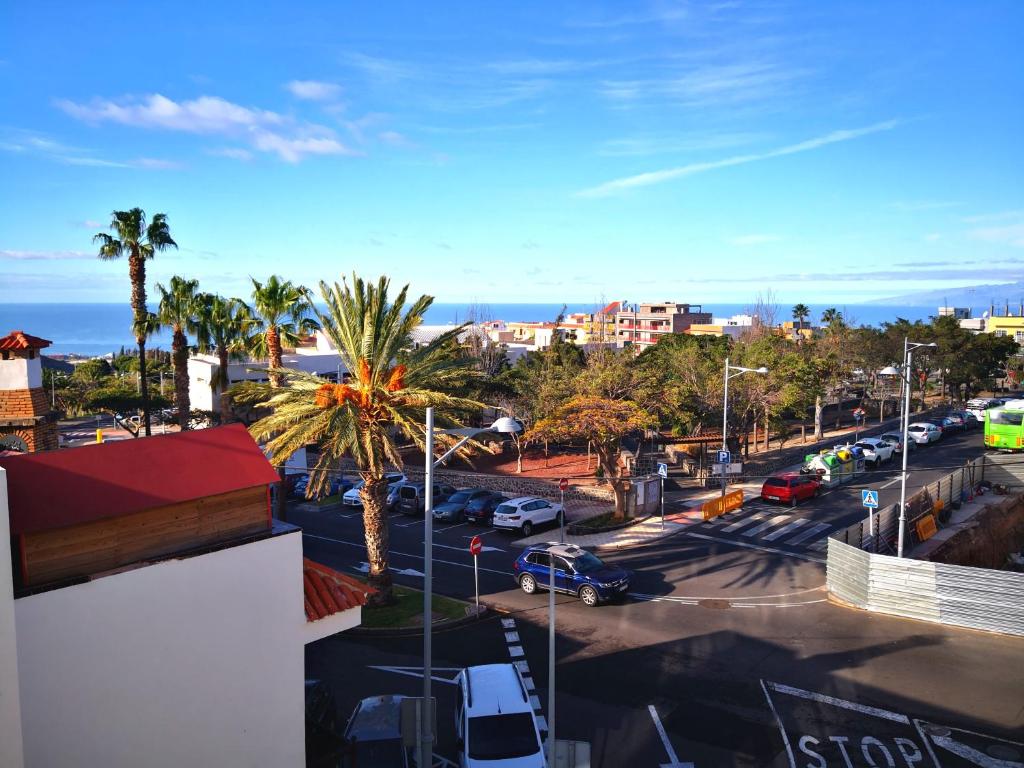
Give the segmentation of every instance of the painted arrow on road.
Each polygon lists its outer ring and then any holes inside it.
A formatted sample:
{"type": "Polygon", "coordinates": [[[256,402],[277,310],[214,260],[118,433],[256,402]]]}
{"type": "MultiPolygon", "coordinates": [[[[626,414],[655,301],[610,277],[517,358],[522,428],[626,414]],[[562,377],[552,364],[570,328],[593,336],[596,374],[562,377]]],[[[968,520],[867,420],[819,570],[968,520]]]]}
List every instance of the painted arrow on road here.
{"type": "MultiPolygon", "coordinates": [[[[422,578],[424,577],[424,573],[413,569],[397,569],[391,566],[390,570],[399,575],[422,578]]],[[[363,561],[357,569],[357,570],[363,573],[368,573],[370,569],[369,563],[363,561]]]]}

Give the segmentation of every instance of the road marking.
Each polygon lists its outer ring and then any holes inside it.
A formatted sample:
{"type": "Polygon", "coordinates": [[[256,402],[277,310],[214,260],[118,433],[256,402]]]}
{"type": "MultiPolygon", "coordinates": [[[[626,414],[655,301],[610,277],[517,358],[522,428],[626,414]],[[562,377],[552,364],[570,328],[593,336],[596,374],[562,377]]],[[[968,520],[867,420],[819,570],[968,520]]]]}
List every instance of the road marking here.
{"type": "MultiPolygon", "coordinates": [[[[389,569],[400,575],[423,578],[425,573],[412,569],[398,569],[394,567],[389,567],[389,569]]],[[[369,573],[370,569],[369,563],[364,561],[355,569],[363,573],[369,573]]]]}
{"type": "Polygon", "coordinates": [[[831,696],[805,690],[782,684],[762,680],[762,684],[777,692],[842,708],[904,724],[910,725],[910,719],[905,715],[862,704],[841,699],[831,696]]]}
{"type": "Polygon", "coordinates": [[[722,529],[723,532],[730,532],[763,519],[772,513],[766,511],[762,511],[748,517],[740,520],[722,529]]]}
{"type": "MultiPolygon", "coordinates": [[[[361,543],[357,543],[328,537],[320,536],[303,532],[303,536],[315,539],[337,543],[366,550],[365,542],[361,543]]],[[[472,564],[462,563],[433,558],[432,562],[450,565],[463,568],[470,569],[474,567],[472,564]]],[[[415,555],[394,550],[390,550],[390,554],[422,560],[424,555],[420,554],[415,555]]],[[[504,576],[515,575],[511,572],[501,571],[480,566],[479,570],[504,576]]]]}
{"type": "MultiPolygon", "coordinates": [[[[1024,766],[1024,762],[1000,759],[980,752],[956,741],[949,734],[950,730],[997,741],[1017,747],[1024,748],[1024,744],[983,734],[965,729],[940,729],[947,731],[946,735],[932,732],[931,723],[915,718],[914,724],[930,755],[937,765],[941,765],[932,748],[932,744],[947,750],[960,757],[974,764],[988,768],[1020,768],[1024,766]]],[[[1022,750],[1012,749],[1018,757],[1022,750]]]]}
{"type": "MultiPolygon", "coordinates": [[[[497,529],[491,528],[491,529],[480,533],[476,535],[482,536],[492,534],[497,532],[497,529]]],[[[462,537],[466,539],[471,539],[475,537],[475,535],[467,535],[462,537]]]]}
{"type": "Polygon", "coordinates": [[[809,522],[806,518],[798,518],[789,524],[775,531],[768,535],[762,538],[766,541],[772,541],[784,535],[809,522]]]}
{"type": "Polygon", "coordinates": [[[705,540],[742,548],[752,549],[758,551],[766,552],[813,562],[824,563],[827,561],[823,558],[792,552],[771,547],[762,546],[743,541],[701,534],[694,532],[684,531],[683,535],[705,540]]]}
{"type": "MultiPolygon", "coordinates": [[[[445,545],[434,542],[431,546],[438,547],[464,552],[468,550],[466,546],[457,546],[445,545]]],[[[480,552],[505,552],[506,550],[497,547],[487,546],[483,546],[480,552]]]]}
{"type": "Polygon", "coordinates": [[[786,514],[777,515],[750,530],[742,532],[741,536],[755,536],[769,529],[779,525],[792,518],[792,515],[786,514]]]}
{"type": "Polygon", "coordinates": [[[442,532],[447,531],[464,526],[469,525],[468,521],[452,525],[443,528],[437,529],[442,532]]]}
{"type": "Polygon", "coordinates": [[[898,477],[880,486],[879,485],[879,489],[884,489],[889,487],[899,482],[902,479],[898,477]]]}
{"type": "Polygon", "coordinates": [[[817,534],[822,533],[830,529],[830,525],[823,523],[818,523],[811,527],[792,539],[786,542],[789,545],[797,545],[812,538],[817,534]]]}
{"type": "MultiPolygon", "coordinates": [[[[458,674],[463,668],[444,668],[432,667],[431,680],[455,686],[458,674]],[[432,672],[445,672],[445,671],[457,673],[454,678],[448,678],[435,676],[432,672]]],[[[423,678],[423,673],[422,668],[409,667],[368,665],[368,668],[421,679],[423,678]]]]}
{"type": "Polygon", "coordinates": [[[660,737],[669,759],[669,763],[665,764],[661,764],[661,768],[693,768],[693,763],[689,762],[680,764],[679,759],[674,750],[658,714],[657,711],[653,705],[649,705],[648,710],[652,718],[655,727],[660,737]]]}

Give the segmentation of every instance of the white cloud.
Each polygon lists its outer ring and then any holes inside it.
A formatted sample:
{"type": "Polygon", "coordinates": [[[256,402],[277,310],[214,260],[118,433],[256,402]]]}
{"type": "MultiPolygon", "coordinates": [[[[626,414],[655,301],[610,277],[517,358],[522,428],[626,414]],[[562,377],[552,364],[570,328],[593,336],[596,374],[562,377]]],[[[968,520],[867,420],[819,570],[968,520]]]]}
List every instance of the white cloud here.
{"type": "MultiPolygon", "coordinates": [[[[22,261],[73,260],[78,259],[95,258],[97,254],[79,251],[33,251],[11,250],[0,250],[0,259],[22,261]]],[[[96,222],[84,222],[88,224],[99,226],[96,222]]]]}
{"type": "Polygon", "coordinates": [[[652,135],[630,137],[605,141],[598,147],[597,154],[604,156],[635,156],[695,152],[717,149],[724,149],[754,143],[766,139],[764,134],[739,132],[718,134],[700,135],[660,136],[652,135]]]}
{"type": "Polygon", "coordinates": [[[286,88],[297,98],[304,100],[321,101],[329,101],[337,98],[341,91],[341,87],[336,84],[326,82],[307,80],[293,80],[286,84],[286,88]]]}
{"type": "Polygon", "coordinates": [[[401,133],[390,130],[384,131],[378,134],[378,139],[384,143],[395,147],[408,148],[413,146],[413,143],[401,133]]]}
{"type": "Polygon", "coordinates": [[[281,159],[291,163],[299,162],[306,155],[351,155],[355,153],[332,137],[308,137],[290,138],[268,131],[259,131],[254,136],[254,146],[261,151],[276,153],[281,159]]]}
{"type": "Polygon", "coordinates": [[[584,197],[605,197],[636,188],[664,183],[675,179],[710,171],[808,151],[834,144],[893,129],[900,125],[901,121],[895,119],[860,128],[837,130],[825,135],[762,153],[740,155],[709,162],[694,163],[678,167],[638,174],[613,180],[578,192],[575,196],[584,197]]]}
{"type": "Polygon", "coordinates": [[[253,155],[251,151],[238,147],[226,147],[224,148],[211,149],[206,152],[211,155],[226,157],[243,161],[248,161],[252,159],[253,155]]]}
{"type": "Polygon", "coordinates": [[[772,234],[749,234],[730,238],[728,242],[733,245],[742,247],[749,246],[753,246],[781,241],[783,239],[780,235],[772,234]]]}

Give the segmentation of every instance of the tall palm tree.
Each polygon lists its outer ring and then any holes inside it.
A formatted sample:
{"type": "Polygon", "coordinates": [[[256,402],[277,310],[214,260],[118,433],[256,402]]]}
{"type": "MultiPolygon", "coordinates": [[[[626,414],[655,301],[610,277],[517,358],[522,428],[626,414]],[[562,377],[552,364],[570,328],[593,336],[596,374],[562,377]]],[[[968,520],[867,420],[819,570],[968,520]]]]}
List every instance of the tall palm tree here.
{"type": "Polygon", "coordinates": [[[843,325],[844,322],[843,313],[834,307],[830,307],[825,309],[822,313],[821,321],[829,331],[834,331],[843,325]]]}
{"type": "Polygon", "coordinates": [[[178,246],[171,236],[165,213],[156,214],[148,224],[145,212],[138,207],[127,211],[114,211],[109,229],[117,236],[97,232],[92,241],[100,244],[98,256],[102,259],[115,259],[127,255],[132,289],[131,304],[133,311],[133,330],[138,348],[144,430],[147,437],[151,434],[149,396],[146,369],[145,346],[149,316],[146,304],[145,261],[154,257],[155,252],[178,246]]]}
{"type": "Polygon", "coordinates": [[[186,333],[196,333],[198,329],[197,315],[199,310],[198,295],[198,280],[190,280],[177,276],[172,276],[168,288],[158,283],[156,288],[160,296],[157,318],[160,323],[171,326],[172,332],[172,360],[175,400],[179,425],[182,431],[188,430],[191,412],[189,390],[189,380],[187,368],[189,349],[186,333]]]}
{"type": "Polygon", "coordinates": [[[278,386],[281,382],[281,376],[274,371],[282,367],[282,352],[284,346],[294,346],[303,335],[319,328],[317,321],[312,318],[313,308],[308,289],[273,275],[263,284],[251,278],[253,284],[252,305],[255,316],[254,328],[257,332],[250,337],[249,350],[253,357],[268,360],[271,385],[278,386]]]}
{"type": "Polygon", "coordinates": [[[462,326],[440,335],[426,345],[413,349],[412,334],[434,299],[423,295],[405,309],[408,285],[390,301],[388,278],[382,277],[373,285],[353,276],[352,285],[319,283],[327,311],[316,313],[324,332],[332,340],[346,369],[355,373],[350,384],[335,383],[314,375],[287,369],[280,371],[286,387],[255,383],[240,385],[239,396],[270,408],[272,413],[250,427],[256,440],[264,440],[275,459],[282,459],[308,443],[318,443],[321,452],[310,481],[314,493],[326,485],[328,473],[344,455],[354,458],[364,483],[360,491],[370,580],[384,602],[392,601],[385,471],[388,464],[403,466],[395,437],[401,433],[425,450],[425,407],[435,407],[440,424],[458,425],[460,416],[479,411],[480,403],[451,394],[472,375],[470,358],[451,351],[462,326]]]}
{"type": "Polygon", "coordinates": [[[218,366],[211,382],[211,387],[220,393],[219,405],[222,425],[231,419],[231,400],[228,390],[229,385],[228,368],[230,358],[238,359],[244,357],[248,337],[254,321],[249,307],[238,298],[226,299],[218,295],[205,293],[198,296],[197,329],[198,348],[201,352],[217,354],[218,366]]]}
{"type": "Polygon", "coordinates": [[[798,303],[792,309],[792,317],[797,321],[799,329],[803,327],[803,323],[806,318],[810,316],[811,312],[810,308],[806,304],[798,303]]]}

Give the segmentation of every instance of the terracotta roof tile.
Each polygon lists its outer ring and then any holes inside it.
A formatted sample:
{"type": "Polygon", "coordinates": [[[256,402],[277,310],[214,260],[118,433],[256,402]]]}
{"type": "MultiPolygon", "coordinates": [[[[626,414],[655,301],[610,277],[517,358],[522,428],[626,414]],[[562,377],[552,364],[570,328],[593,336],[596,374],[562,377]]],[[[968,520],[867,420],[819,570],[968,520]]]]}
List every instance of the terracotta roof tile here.
{"type": "Polygon", "coordinates": [[[27,334],[20,330],[14,330],[6,336],[0,339],[0,350],[16,350],[41,349],[50,346],[52,342],[45,339],[27,334]]]}
{"type": "Polygon", "coordinates": [[[345,575],[304,557],[303,562],[304,602],[307,621],[313,622],[339,612],[367,604],[367,595],[374,591],[367,585],[355,578],[345,575]]]}

